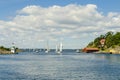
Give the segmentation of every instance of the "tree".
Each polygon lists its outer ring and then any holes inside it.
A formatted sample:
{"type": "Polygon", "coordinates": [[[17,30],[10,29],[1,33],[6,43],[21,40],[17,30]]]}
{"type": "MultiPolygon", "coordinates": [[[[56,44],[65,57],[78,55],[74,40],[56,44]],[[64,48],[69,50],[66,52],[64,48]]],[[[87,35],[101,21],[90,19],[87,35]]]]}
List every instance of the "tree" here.
{"type": "Polygon", "coordinates": [[[100,36],[94,39],[94,41],[89,43],[88,46],[91,47],[102,47],[102,49],[105,49],[106,47],[106,49],[111,47],[115,47],[116,45],[119,46],[120,46],[120,32],[116,32],[115,34],[111,31],[108,32],[104,35],[100,35],[100,36]],[[101,46],[100,41],[101,39],[105,39],[105,42],[104,46],[101,46]]]}
{"type": "Polygon", "coordinates": [[[113,36],[113,33],[114,32],[110,31],[106,33],[105,36],[106,41],[105,44],[107,47],[108,48],[112,46],[113,44],[114,46],[113,38],[114,40],[113,36]]]}
{"type": "Polygon", "coordinates": [[[115,45],[120,45],[120,32],[117,32],[113,37],[114,46],[115,45]]]}

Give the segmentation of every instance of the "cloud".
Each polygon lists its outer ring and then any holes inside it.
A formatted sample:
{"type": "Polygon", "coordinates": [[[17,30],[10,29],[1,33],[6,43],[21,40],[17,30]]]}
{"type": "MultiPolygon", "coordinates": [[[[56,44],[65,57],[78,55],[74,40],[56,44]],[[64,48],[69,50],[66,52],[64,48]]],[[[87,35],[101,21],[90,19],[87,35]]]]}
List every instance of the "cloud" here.
{"type": "Polygon", "coordinates": [[[22,44],[19,44],[24,42],[24,45],[26,45],[26,48],[29,45],[49,39],[54,41],[54,40],[62,38],[62,37],[67,38],[77,38],[79,39],[85,37],[83,38],[89,37],[89,33],[90,34],[94,34],[95,33],[99,34],[106,33],[106,31],[112,30],[113,31],[119,31],[120,27],[120,13],[110,12],[106,16],[101,13],[103,12],[99,12],[97,9],[97,5],[92,4],[82,5],[71,4],[64,6],[60,6],[56,5],[44,8],[44,7],[33,5],[24,7],[23,9],[19,10],[17,10],[17,15],[10,21],[6,21],[0,20],[0,25],[1,39],[8,40],[12,43],[12,41],[17,42],[20,47],[24,46],[22,44]],[[87,34],[88,36],[86,36],[87,34]]]}

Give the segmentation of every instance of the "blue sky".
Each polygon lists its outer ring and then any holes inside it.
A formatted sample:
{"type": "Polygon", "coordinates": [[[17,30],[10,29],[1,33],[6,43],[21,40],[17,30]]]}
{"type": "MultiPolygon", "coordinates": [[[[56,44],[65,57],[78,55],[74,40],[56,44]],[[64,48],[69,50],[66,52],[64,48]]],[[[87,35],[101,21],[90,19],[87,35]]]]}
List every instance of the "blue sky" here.
{"type": "Polygon", "coordinates": [[[5,47],[10,47],[12,42],[14,42],[15,43],[17,47],[24,48],[44,48],[46,44],[47,40],[48,41],[51,48],[55,48],[55,45],[59,43],[59,42],[63,42],[64,48],[74,48],[74,49],[78,48],[82,48],[84,47],[96,37],[107,32],[108,31],[112,31],[116,32],[119,31],[120,27],[120,10],[119,3],[120,5],[120,0],[0,0],[0,11],[1,9],[0,18],[0,41],[1,41],[0,45],[7,46],[5,47]]]}
{"type": "Polygon", "coordinates": [[[0,3],[0,7],[1,13],[0,18],[3,19],[7,20],[9,16],[15,16],[16,12],[16,10],[18,10],[26,6],[31,5],[38,5],[44,7],[48,7],[53,5],[57,5],[64,6],[70,4],[86,5],[87,4],[96,4],[98,6],[98,10],[104,12],[104,14],[108,13],[109,12],[119,12],[120,10],[119,8],[120,0],[1,0],[0,3]]]}

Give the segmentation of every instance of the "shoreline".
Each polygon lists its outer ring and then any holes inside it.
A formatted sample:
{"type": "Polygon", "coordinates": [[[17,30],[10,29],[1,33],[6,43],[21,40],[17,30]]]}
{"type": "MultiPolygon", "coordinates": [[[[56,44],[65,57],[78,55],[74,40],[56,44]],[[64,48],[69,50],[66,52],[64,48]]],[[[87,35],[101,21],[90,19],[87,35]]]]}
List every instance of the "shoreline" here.
{"type": "Polygon", "coordinates": [[[6,54],[4,55],[9,54],[15,54],[17,53],[13,53],[10,51],[0,51],[0,55],[2,55],[6,54]]]}
{"type": "Polygon", "coordinates": [[[13,53],[10,51],[4,50],[0,50],[0,55],[5,55],[9,54],[7,55],[12,54],[17,54],[22,51],[18,50],[14,53],[13,53]]]}

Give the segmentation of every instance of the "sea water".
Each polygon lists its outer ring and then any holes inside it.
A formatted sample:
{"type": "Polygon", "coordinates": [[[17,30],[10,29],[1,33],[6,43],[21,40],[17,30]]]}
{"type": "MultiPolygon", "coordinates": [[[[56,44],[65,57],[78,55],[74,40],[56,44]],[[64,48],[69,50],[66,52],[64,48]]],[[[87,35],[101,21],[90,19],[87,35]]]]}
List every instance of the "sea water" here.
{"type": "Polygon", "coordinates": [[[61,55],[56,54],[54,50],[46,54],[44,51],[40,51],[38,52],[32,51],[20,52],[19,54],[13,55],[0,55],[0,80],[120,80],[120,55],[108,54],[97,54],[89,53],[91,54],[83,53],[76,53],[75,50],[64,50],[61,55]]]}

